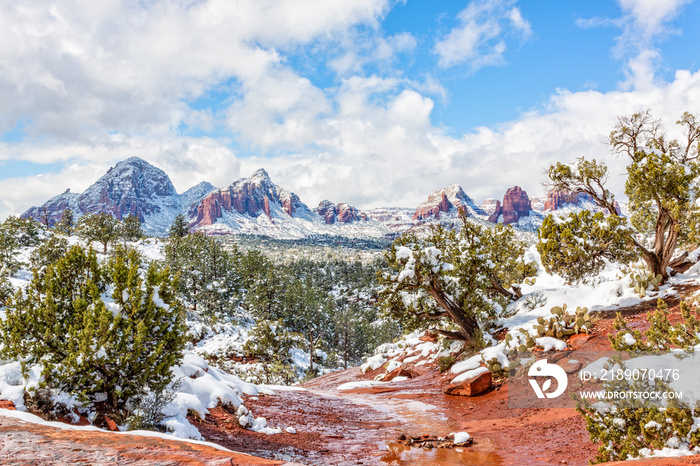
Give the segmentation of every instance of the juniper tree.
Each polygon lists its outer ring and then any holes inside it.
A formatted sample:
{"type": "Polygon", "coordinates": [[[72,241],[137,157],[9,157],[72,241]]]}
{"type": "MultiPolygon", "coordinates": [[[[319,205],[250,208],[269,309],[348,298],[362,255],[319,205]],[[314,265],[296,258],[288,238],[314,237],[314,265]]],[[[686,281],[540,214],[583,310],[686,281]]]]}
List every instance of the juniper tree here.
{"type": "Polygon", "coordinates": [[[103,253],[107,254],[107,246],[119,238],[119,221],[110,214],[104,212],[97,214],[88,214],[80,218],[77,228],[78,234],[89,244],[96,241],[103,245],[103,253]]]}
{"type": "Polygon", "coordinates": [[[175,284],[170,278],[169,269],[160,270],[153,264],[145,269],[137,252],[118,248],[105,266],[99,264],[93,251],[75,245],[62,257],[47,267],[43,276],[36,273],[25,291],[20,290],[7,304],[6,317],[0,324],[0,333],[4,342],[3,357],[22,361],[24,370],[35,364],[42,365],[43,387],[53,390],[68,392],[83,402],[106,412],[124,414],[129,400],[149,390],[162,390],[171,380],[171,367],[181,359],[184,346],[184,327],[182,314],[175,298],[175,284]]]}
{"type": "Polygon", "coordinates": [[[144,233],[140,219],[137,216],[129,215],[122,219],[122,220],[118,226],[118,235],[124,242],[131,241],[137,241],[143,237],[144,233]]]}
{"type": "Polygon", "coordinates": [[[76,224],[73,211],[69,207],[62,212],[61,219],[54,227],[57,231],[66,235],[71,236],[75,231],[76,224]]]}
{"type": "Polygon", "coordinates": [[[165,247],[166,262],[172,271],[179,274],[179,292],[186,302],[191,305],[193,310],[205,314],[211,314],[215,312],[230,312],[236,307],[240,290],[237,261],[237,251],[229,252],[214,238],[207,236],[202,233],[194,233],[183,237],[175,236],[171,237],[165,247]]]}
{"type": "MultiPolygon", "coordinates": [[[[668,139],[660,122],[647,111],[619,118],[609,138],[612,153],[628,159],[625,193],[629,199],[630,220],[628,228],[625,220],[619,217],[613,194],[607,189],[608,170],[605,163],[581,158],[571,165],[560,163],[550,166],[547,173],[552,189],[588,194],[608,215],[608,219],[596,218],[594,226],[604,238],[601,244],[588,250],[579,247],[590,230],[561,227],[541,229],[538,248],[549,271],[555,271],[574,278],[582,260],[595,255],[626,262],[635,256],[623,252],[621,247],[623,243],[640,255],[653,275],[660,275],[664,281],[668,278],[668,269],[683,270],[687,253],[674,258],[677,246],[697,239],[697,222],[700,210],[696,204],[698,193],[696,179],[700,172],[700,125],[695,116],[686,112],[677,123],[681,128],[684,136],[682,141],[668,139]],[[577,260],[561,261],[550,254],[575,256],[577,260]],[[563,243],[560,251],[545,245],[563,243]],[[562,242],[568,235],[576,241],[562,242]]],[[[569,217],[576,221],[576,213],[569,217]]],[[[588,273],[598,270],[594,266],[588,273]]]]}
{"type": "Polygon", "coordinates": [[[382,305],[388,314],[399,319],[407,329],[424,327],[430,322],[448,322],[457,327],[456,332],[439,328],[435,330],[450,338],[476,343],[481,339],[481,323],[494,318],[510,302],[522,296],[517,284],[536,273],[534,264],[524,262],[524,244],[516,239],[513,229],[499,224],[493,229],[474,224],[462,212],[462,228],[457,231],[436,227],[423,236],[409,231],[394,242],[386,256],[391,272],[382,274],[379,281],[385,286],[380,295],[382,305]]]}

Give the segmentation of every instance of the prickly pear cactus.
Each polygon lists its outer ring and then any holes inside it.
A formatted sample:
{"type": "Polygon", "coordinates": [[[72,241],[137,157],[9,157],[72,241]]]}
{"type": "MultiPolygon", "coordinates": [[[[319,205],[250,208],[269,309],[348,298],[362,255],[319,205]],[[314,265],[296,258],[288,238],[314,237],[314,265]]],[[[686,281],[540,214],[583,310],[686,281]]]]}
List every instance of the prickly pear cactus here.
{"type": "Polygon", "coordinates": [[[542,317],[538,317],[535,329],[540,337],[547,336],[562,339],[580,333],[588,333],[591,327],[591,320],[588,309],[584,307],[578,307],[574,313],[567,312],[567,304],[560,306],[555,306],[550,311],[552,316],[548,318],[542,317]]]}
{"type": "Polygon", "coordinates": [[[493,376],[499,376],[504,377],[508,375],[509,371],[509,367],[504,367],[498,359],[494,357],[488,360],[485,360],[486,366],[489,370],[493,376]]]}
{"type": "Polygon", "coordinates": [[[645,297],[647,291],[658,291],[663,278],[660,274],[655,275],[650,272],[642,271],[635,273],[630,274],[630,287],[634,289],[635,293],[641,298],[645,297]]]}

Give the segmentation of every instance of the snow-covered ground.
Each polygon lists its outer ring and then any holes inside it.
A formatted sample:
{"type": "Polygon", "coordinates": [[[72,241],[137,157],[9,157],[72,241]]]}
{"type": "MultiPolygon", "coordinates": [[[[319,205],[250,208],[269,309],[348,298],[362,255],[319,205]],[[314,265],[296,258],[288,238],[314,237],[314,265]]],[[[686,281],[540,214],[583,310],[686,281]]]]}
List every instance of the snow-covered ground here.
{"type": "MultiPolygon", "coordinates": [[[[240,424],[253,430],[269,434],[282,433],[281,427],[269,427],[264,417],[255,418],[245,405],[246,400],[261,394],[274,395],[276,389],[246,382],[237,376],[223,371],[207,362],[202,356],[209,354],[243,353],[243,346],[248,338],[248,326],[235,323],[232,319],[213,326],[194,319],[187,319],[188,332],[203,337],[196,346],[189,344],[179,365],[172,368],[173,380],[168,389],[173,392],[172,401],[163,408],[162,412],[165,418],[160,424],[169,434],[179,438],[203,440],[200,433],[187,419],[187,413],[191,410],[203,418],[213,408],[220,404],[226,404],[237,409],[240,424]]],[[[0,361],[0,399],[12,401],[18,411],[26,411],[24,399],[25,391],[39,386],[42,380],[40,366],[31,367],[26,378],[22,374],[20,361],[0,361]]],[[[156,238],[150,238],[133,244],[147,261],[163,260],[163,241],[156,238]]],[[[27,287],[32,278],[32,273],[23,267],[9,279],[14,289],[27,287]]],[[[58,393],[53,396],[54,401],[60,402],[70,409],[82,407],[74,397],[64,393],[58,393]]],[[[300,373],[309,368],[308,356],[300,351],[295,356],[300,373]]],[[[21,248],[16,258],[23,263],[28,263],[33,247],[21,248]]],[[[241,364],[239,373],[245,374],[246,370],[254,368],[255,364],[241,364]]],[[[68,242],[72,245],[82,243],[78,237],[68,237],[68,242]]],[[[4,310],[0,307],[0,320],[6,316],[4,310]]],[[[0,415],[13,415],[6,410],[0,410],[0,415]]],[[[24,416],[29,420],[37,420],[36,416],[24,416]]],[[[106,260],[106,256],[98,254],[99,260],[106,260]]],[[[127,429],[125,424],[119,428],[127,429]]]]}

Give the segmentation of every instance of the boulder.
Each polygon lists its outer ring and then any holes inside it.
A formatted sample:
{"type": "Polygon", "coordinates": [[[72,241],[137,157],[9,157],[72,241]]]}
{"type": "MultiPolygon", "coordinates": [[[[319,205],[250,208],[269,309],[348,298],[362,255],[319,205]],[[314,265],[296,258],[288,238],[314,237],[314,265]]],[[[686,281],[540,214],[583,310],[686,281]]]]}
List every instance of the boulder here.
{"type": "Polygon", "coordinates": [[[490,372],[484,372],[474,377],[455,384],[448,385],[444,390],[444,394],[459,396],[474,396],[484,392],[492,387],[492,377],[490,372]]]}
{"type": "Polygon", "coordinates": [[[16,409],[13,402],[8,400],[0,400],[0,409],[16,410],[16,409]]]}

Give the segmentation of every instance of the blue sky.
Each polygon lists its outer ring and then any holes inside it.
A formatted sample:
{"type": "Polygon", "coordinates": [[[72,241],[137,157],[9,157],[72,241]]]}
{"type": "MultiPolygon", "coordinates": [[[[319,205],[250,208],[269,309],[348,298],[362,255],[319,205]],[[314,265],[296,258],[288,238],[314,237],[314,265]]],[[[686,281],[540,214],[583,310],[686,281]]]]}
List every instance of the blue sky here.
{"type": "MultiPolygon", "coordinates": [[[[150,2],[68,0],[61,2],[0,0],[0,195],[0,218],[20,212],[66,190],[81,192],[117,161],[136,154],[169,172],[179,192],[205,179],[223,187],[263,166],[277,183],[297,193],[311,207],[323,199],[354,204],[361,208],[390,205],[415,206],[436,189],[458,182],[478,203],[487,197],[500,197],[508,187],[518,184],[532,196],[544,195],[542,170],[550,163],[583,155],[609,157],[603,141],[617,116],[649,108],[670,125],[685,111],[700,112],[699,4],[695,0],[548,1],[482,0],[469,1],[311,0],[161,0],[150,2]]],[[[617,194],[622,195],[622,178],[610,179],[617,194]]],[[[609,160],[614,174],[624,170],[620,160],[609,160]]]]}

